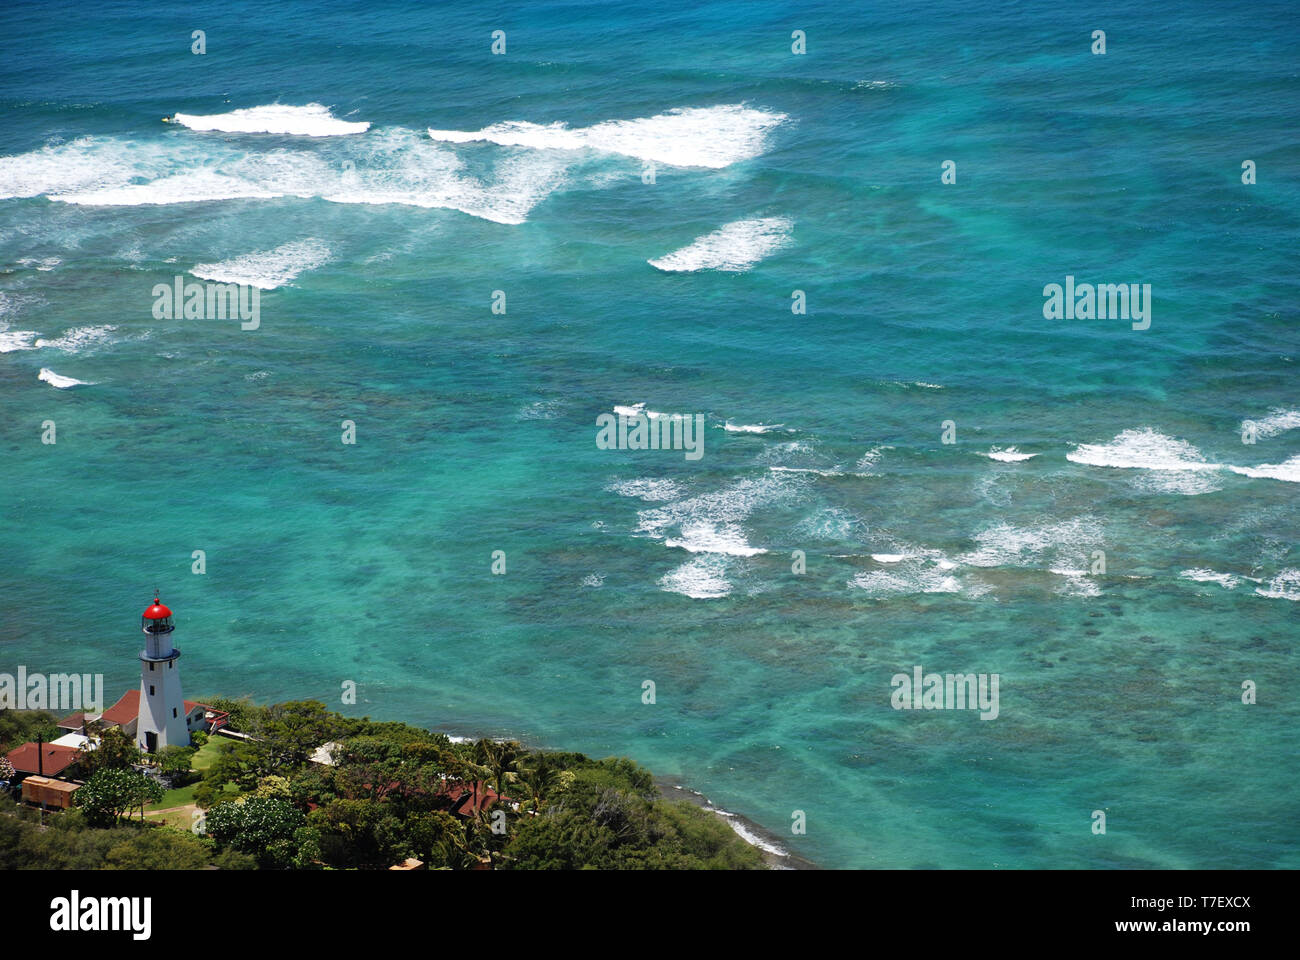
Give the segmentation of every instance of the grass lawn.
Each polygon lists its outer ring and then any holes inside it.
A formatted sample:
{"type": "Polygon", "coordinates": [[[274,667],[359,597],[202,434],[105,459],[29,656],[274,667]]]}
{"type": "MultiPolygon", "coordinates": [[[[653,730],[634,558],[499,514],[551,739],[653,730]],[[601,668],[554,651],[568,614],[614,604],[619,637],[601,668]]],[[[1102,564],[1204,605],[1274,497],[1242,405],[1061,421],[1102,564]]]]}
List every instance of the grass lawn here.
{"type": "MultiPolygon", "coordinates": [[[[146,805],[146,812],[193,803],[195,790],[199,781],[192,784],[166,791],[160,803],[146,805]]],[[[192,769],[201,773],[207,770],[217,758],[220,745],[232,742],[229,738],[214,736],[192,757],[192,769]]],[[[227,792],[238,792],[236,788],[227,785],[227,792]]]]}
{"type": "Polygon", "coordinates": [[[194,791],[198,784],[197,782],[186,786],[165,791],[162,799],[159,803],[146,805],[146,812],[154,810],[194,803],[194,791]]]}
{"type": "Polygon", "coordinates": [[[236,742],[229,738],[220,736],[211,736],[207,744],[198,750],[192,760],[192,769],[199,772],[205,772],[216,759],[218,754],[218,749],[222,744],[236,742]]]}
{"type": "Polygon", "coordinates": [[[146,818],[151,822],[162,822],[169,826],[186,831],[191,831],[194,821],[192,814],[188,811],[178,811],[160,815],[150,816],[146,818]]]}

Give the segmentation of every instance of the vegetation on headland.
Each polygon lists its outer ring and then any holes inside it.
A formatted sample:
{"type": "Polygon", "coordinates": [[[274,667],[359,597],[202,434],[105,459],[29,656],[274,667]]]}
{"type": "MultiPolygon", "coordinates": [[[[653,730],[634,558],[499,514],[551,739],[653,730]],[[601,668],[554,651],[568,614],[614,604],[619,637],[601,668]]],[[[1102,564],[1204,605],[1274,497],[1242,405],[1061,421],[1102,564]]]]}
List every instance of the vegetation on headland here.
{"type": "MultiPolygon", "coordinates": [[[[762,869],[762,856],[715,816],[691,804],[661,798],[650,773],[625,758],[590,759],[582,754],[532,750],[512,741],[453,742],[444,735],[405,724],[344,717],[311,700],[262,707],[247,701],[218,698],[203,701],[231,714],[231,727],[253,739],[196,736],[195,747],[170,749],[152,759],[170,777],[172,789],[164,794],[156,779],[131,770],[138,758],[106,732],[108,750],[86,761],[87,784],[77,791],[75,810],[46,814],[0,797],[0,869],[201,869],[385,869],[413,858],[434,869],[762,869]],[[187,822],[147,816],[148,811],[191,798],[196,807],[187,822]],[[313,754],[324,744],[334,744],[328,763],[313,762],[313,754]]],[[[19,717],[0,715],[0,743],[7,750],[25,741],[39,724],[54,722],[50,715],[19,717]]]]}

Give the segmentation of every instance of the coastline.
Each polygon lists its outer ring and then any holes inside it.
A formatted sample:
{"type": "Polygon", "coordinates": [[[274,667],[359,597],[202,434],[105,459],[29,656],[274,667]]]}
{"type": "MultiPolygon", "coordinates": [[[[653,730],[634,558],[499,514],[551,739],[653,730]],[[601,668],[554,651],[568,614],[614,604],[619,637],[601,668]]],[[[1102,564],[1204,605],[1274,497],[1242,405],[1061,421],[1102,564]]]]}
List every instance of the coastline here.
{"type": "Polygon", "coordinates": [[[822,870],[819,865],[789,850],[774,833],[742,815],[733,813],[715,805],[703,794],[684,785],[670,777],[655,775],[654,780],[665,799],[687,801],[700,807],[720,818],[745,842],[758,849],[769,870],[822,870]]]}
{"type": "MultiPolygon", "coordinates": [[[[790,851],[777,835],[746,817],[716,806],[703,794],[685,785],[674,777],[655,774],[651,771],[656,786],[663,797],[670,800],[684,800],[713,814],[723,821],[745,842],[759,851],[769,870],[819,870],[824,868],[811,861],[790,851]]],[[[471,742],[480,738],[436,730],[455,742],[471,742]]],[[[533,745],[521,740],[524,745],[537,750],[556,750],[560,748],[533,745]]],[[[489,737],[487,739],[500,740],[505,738],[489,737]]]]}

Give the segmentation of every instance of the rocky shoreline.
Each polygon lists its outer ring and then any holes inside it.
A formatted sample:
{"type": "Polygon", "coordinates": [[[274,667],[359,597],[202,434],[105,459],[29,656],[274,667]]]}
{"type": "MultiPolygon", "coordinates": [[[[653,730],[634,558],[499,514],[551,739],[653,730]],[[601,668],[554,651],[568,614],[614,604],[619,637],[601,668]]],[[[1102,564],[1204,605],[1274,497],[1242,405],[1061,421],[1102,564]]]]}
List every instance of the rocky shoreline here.
{"type": "Polygon", "coordinates": [[[769,869],[780,870],[812,870],[821,869],[817,864],[790,851],[777,835],[742,816],[723,809],[711,803],[706,796],[668,777],[655,776],[655,782],[663,796],[670,800],[685,800],[713,813],[725,822],[746,842],[758,849],[769,869]]]}

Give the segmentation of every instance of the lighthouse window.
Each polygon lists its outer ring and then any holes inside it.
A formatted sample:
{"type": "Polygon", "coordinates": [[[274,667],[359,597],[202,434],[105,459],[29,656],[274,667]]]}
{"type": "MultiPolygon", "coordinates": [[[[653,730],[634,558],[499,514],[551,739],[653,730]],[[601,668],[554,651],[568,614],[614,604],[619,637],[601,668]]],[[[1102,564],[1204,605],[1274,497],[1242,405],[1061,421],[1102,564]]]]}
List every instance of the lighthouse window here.
{"type": "Polygon", "coordinates": [[[149,667],[150,671],[154,671],[154,663],[150,661],[149,667]]]}
{"type": "Polygon", "coordinates": [[[155,689],[153,685],[152,684],[149,688],[149,693],[152,697],[155,693],[155,689]]]}
{"type": "Polygon", "coordinates": [[[177,709],[173,707],[173,718],[177,717],[177,709]]]}

